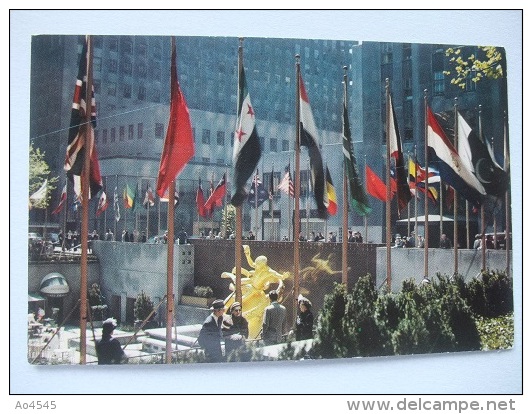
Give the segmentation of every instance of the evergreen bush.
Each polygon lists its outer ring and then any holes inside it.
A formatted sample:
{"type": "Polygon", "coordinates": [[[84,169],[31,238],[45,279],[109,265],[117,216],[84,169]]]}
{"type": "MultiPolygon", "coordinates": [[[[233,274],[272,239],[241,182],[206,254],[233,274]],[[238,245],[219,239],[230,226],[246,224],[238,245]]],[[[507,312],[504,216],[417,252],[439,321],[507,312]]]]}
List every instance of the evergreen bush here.
{"type": "Polygon", "coordinates": [[[150,314],[154,308],[154,304],[149,296],[143,291],[137,296],[135,301],[134,308],[134,315],[137,320],[144,321],[150,314]]]}
{"type": "Polygon", "coordinates": [[[512,280],[505,272],[495,271],[486,271],[481,272],[478,278],[472,280],[469,284],[469,288],[467,297],[468,303],[475,314],[489,318],[506,315],[513,312],[513,284],[512,280]]]}

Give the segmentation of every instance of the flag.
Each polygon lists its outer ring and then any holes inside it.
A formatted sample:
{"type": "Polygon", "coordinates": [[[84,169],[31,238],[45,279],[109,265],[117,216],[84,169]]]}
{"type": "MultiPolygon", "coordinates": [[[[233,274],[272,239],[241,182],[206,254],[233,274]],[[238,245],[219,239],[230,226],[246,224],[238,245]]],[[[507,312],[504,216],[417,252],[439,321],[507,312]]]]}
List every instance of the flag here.
{"type": "Polygon", "coordinates": [[[241,206],[247,196],[246,185],[247,181],[254,171],[261,157],[261,150],[259,138],[256,130],[255,119],[255,114],[250,100],[243,65],[239,75],[239,95],[237,119],[234,138],[233,159],[233,164],[234,170],[232,187],[234,192],[231,198],[231,203],[236,207],[241,206]]]}
{"type": "Polygon", "coordinates": [[[428,194],[425,190],[425,178],[426,174],[425,170],[419,164],[417,160],[409,159],[409,165],[408,170],[410,190],[412,195],[415,195],[415,191],[416,187],[420,192],[427,194],[432,201],[436,202],[438,198],[438,190],[431,184],[440,182],[439,172],[429,167],[429,175],[428,180],[429,186],[429,190],[428,194]]]}
{"type": "Polygon", "coordinates": [[[172,38],[171,65],[171,88],[170,113],[167,132],[161,157],[157,182],[156,189],[157,194],[162,197],[170,184],[184,168],[187,163],[194,155],[194,142],[189,110],[184,96],[182,92],[177,78],[175,38],[172,38]]]}
{"type": "Polygon", "coordinates": [[[75,213],[81,206],[81,199],[78,197],[76,197],[73,202],[72,205],[72,209],[75,213]]]}
{"type": "Polygon", "coordinates": [[[141,191],[139,191],[139,188],[138,183],[135,190],[133,211],[138,212],[142,211],[143,207],[143,200],[141,196],[141,191]]]}
{"type": "Polygon", "coordinates": [[[108,207],[108,202],[107,197],[105,191],[102,191],[100,196],[96,213],[96,216],[99,217],[103,211],[104,212],[108,207]]]}
{"type": "Polygon", "coordinates": [[[495,158],[492,145],[472,129],[459,112],[458,115],[458,153],[469,170],[473,172],[484,188],[486,193],[498,197],[503,197],[507,189],[509,180],[508,175],[504,169],[498,163],[495,158]]]}
{"type": "Polygon", "coordinates": [[[115,187],[114,192],[114,208],[115,220],[118,222],[120,219],[120,211],[119,204],[120,206],[119,198],[117,190],[117,187],[115,187]]]}
{"type": "MultiPolygon", "coordinates": [[[[211,193],[204,206],[205,210],[211,214],[214,210],[214,208],[223,206],[223,199],[226,193],[226,175],[225,172],[215,188],[211,192],[211,193]]],[[[212,187],[212,182],[211,185],[212,187]]]]}
{"type": "Polygon", "coordinates": [[[67,185],[65,184],[61,193],[60,200],[58,206],[52,212],[53,215],[59,214],[62,210],[62,209],[67,197],[67,185]]]}
{"type": "MultiPolygon", "coordinates": [[[[169,190],[168,187],[162,197],[160,197],[160,202],[169,202],[169,190]]],[[[179,203],[179,194],[177,188],[175,189],[174,198],[174,206],[177,206],[179,203]]]]}
{"type": "Polygon", "coordinates": [[[428,152],[429,160],[440,173],[441,179],[455,188],[456,191],[469,201],[475,205],[481,205],[486,192],[482,185],[455,150],[446,136],[429,107],[427,107],[427,130],[428,152]]]}
{"type": "Polygon", "coordinates": [[[269,198],[268,192],[264,186],[258,175],[258,171],[253,180],[250,191],[248,195],[248,203],[251,207],[255,208],[255,201],[257,208],[265,201],[269,198]],[[257,197],[254,196],[257,195],[257,197]]]}
{"type": "Polygon", "coordinates": [[[346,103],[344,101],[343,110],[343,148],[345,172],[348,181],[349,193],[353,207],[357,213],[362,216],[368,215],[371,211],[366,194],[361,184],[356,164],[352,143],[346,103]]]}
{"type": "Polygon", "coordinates": [[[124,204],[124,208],[128,209],[132,209],[134,207],[135,197],[133,192],[129,186],[127,183],[124,189],[123,196],[124,204]]]}
{"type": "Polygon", "coordinates": [[[335,189],[332,180],[330,173],[327,166],[325,168],[326,173],[325,178],[326,176],[326,188],[325,195],[326,201],[323,203],[326,205],[327,211],[330,215],[335,215],[337,212],[337,201],[335,189]]]}
{"type": "Polygon", "coordinates": [[[278,186],[277,188],[282,191],[289,195],[290,197],[294,197],[295,192],[294,191],[294,185],[292,179],[291,180],[290,164],[288,164],[288,165],[285,169],[285,174],[282,180],[278,186]]]}
{"type": "Polygon", "coordinates": [[[96,146],[94,142],[94,129],[96,126],[96,107],[94,95],[94,88],[92,88],[90,109],[91,113],[91,123],[85,124],[87,105],[87,61],[93,62],[89,55],[87,40],[86,40],[82,50],[74,94],[68,138],[64,168],[67,173],[68,178],[73,182],[73,187],[75,192],[79,197],[82,193],[81,184],[81,179],[87,142],[90,149],[89,199],[94,196],[101,190],[103,186],[96,146]]]}
{"type": "Polygon", "coordinates": [[[300,74],[299,78],[300,102],[300,131],[301,145],[307,147],[310,160],[310,166],[312,178],[312,186],[319,216],[321,218],[326,218],[327,214],[327,209],[324,203],[325,180],[324,173],[324,168],[322,159],[318,144],[318,135],[308,97],[304,85],[303,79],[300,74]]]}
{"type": "Polygon", "coordinates": [[[33,204],[38,204],[44,200],[47,194],[47,187],[48,181],[46,178],[40,188],[36,191],[29,197],[30,201],[30,209],[32,205],[33,204]]]}
{"type": "Polygon", "coordinates": [[[143,203],[144,208],[153,207],[155,203],[154,201],[154,197],[153,192],[150,186],[148,184],[146,191],[143,203]]]}
{"type": "Polygon", "coordinates": [[[401,140],[400,136],[395,112],[392,101],[391,94],[388,94],[388,109],[387,114],[391,117],[388,122],[389,128],[388,134],[390,141],[390,156],[395,159],[395,177],[397,188],[397,199],[399,214],[402,209],[404,209],[410,200],[412,196],[410,191],[406,174],[401,140]]]}
{"type": "Polygon", "coordinates": [[[204,204],[205,206],[205,201],[202,187],[201,183],[201,179],[200,177],[196,197],[196,203],[198,215],[201,217],[207,217],[208,213],[205,209],[204,204]]]}
{"type": "MultiPolygon", "coordinates": [[[[365,169],[366,177],[366,187],[368,194],[382,201],[387,201],[387,196],[386,185],[376,173],[367,165],[365,169]]],[[[392,198],[394,193],[392,190],[391,196],[392,198]]]]}

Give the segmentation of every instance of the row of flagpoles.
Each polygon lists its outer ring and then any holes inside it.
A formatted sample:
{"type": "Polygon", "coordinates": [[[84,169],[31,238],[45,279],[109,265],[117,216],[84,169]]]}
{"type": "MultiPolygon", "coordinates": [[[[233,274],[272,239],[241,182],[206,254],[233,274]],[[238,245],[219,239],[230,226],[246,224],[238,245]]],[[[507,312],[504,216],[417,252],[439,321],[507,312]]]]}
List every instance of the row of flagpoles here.
{"type": "MultiPolygon", "coordinates": [[[[100,191],[103,185],[94,138],[94,129],[96,125],[96,111],[92,81],[92,38],[88,35],[82,53],[74,97],[65,163],[64,167],[82,206],[81,238],[80,345],[80,364],[86,364],[87,278],[88,200],[100,191]],[[88,95],[91,103],[87,105],[88,95]]],[[[293,308],[296,313],[299,290],[299,256],[301,169],[300,163],[301,147],[307,147],[311,185],[319,217],[323,219],[336,212],[337,201],[329,171],[324,165],[319,148],[319,139],[309,100],[300,71],[300,56],[296,55],[296,109],[295,182],[291,178],[290,163],[278,188],[294,197],[294,275],[293,308]]],[[[231,205],[236,207],[236,229],[235,233],[236,301],[242,301],[241,280],[242,220],[242,205],[248,197],[247,182],[255,171],[261,156],[261,148],[243,66],[243,39],[240,39],[238,54],[237,118],[234,137],[231,205]]],[[[441,179],[455,189],[455,223],[456,217],[457,193],[482,209],[486,191],[476,176],[472,160],[457,142],[460,128],[455,135],[455,144],[451,144],[429,107],[425,96],[426,119],[425,148],[425,174],[421,169],[414,174],[424,177],[424,189],[429,189],[429,160],[436,164],[441,179]]],[[[166,194],[176,194],[176,178],[194,155],[194,143],[189,111],[177,78],[175,37],[171,39],[171,94],[169,123],[162,153],[155,192],[162,199],[166,194]]],[[[388,82],[386,86],[386,145],[387,149],[385,189],[386,214],[387,284],[391,287],[391,196],[396,196],[399,211],[407,206],[412,196],[407,176],[407,169],[388,82]],[[390,177],[394,160],[394,178],[390,177]]],[[[361,216],[366,217],[371,211],[355,158],[348,117],[347,68],[344,67],[343,138],[343,228],[346,235],[348,204],[361,216]]],[[[167,243],[166,363],[171,363],[172,347],[171,331],[174,319],[173,266],[173,243],[167,243]]],[[[201,181],[197,195],[198,215],[207,214],[208,210],[220,205],[226,192],[225,173],[208,200],[202,203],[201,181]]],[[[347,284],[347,237],[343,237],[342,250],[342,282],[347,284]]],[[[174,203],[168,203],[168,239],[174,240],[174,203]]],[[[425,239],[428,240],[428,198],[425,196],[425,239]]],[[[108,204],[104,191],[100,196],[99,211],[104,211],[108,204]]],[[[378,181],[366,165],[366,183],[378,181]]],[[[254,180],[255,207],[258,202],[258,170],[254,180]]],[[[124,197],[133,208],[133,196],[126,186],[124,197]]],[[[425,276],[428,276],[428,243],[425,243],[425,276]]],[[[455,104],[456,123],[461,126],[455,104]]],[[[62,194],[59,208],[65,203],[62,194]]],[[[382,199],[382,184],[378,198],[382,199]]],[[[419,187],[416,181],[414,194],[419,187]]],[[[456,234],[455,230],[455,258],[456,254],[456,234]]]]}

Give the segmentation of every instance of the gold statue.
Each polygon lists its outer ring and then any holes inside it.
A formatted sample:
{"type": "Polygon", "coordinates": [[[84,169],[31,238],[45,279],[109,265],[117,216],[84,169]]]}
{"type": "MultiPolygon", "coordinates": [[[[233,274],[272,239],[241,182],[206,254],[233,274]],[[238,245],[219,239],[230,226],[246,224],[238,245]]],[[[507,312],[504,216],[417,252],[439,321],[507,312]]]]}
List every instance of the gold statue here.
{"type": "MultiPolygon", "coordinates": [[[[279,284],[276,290],[281,297],[284,286],[283,280],[290,276],[289,271],[281,274],[270,268],[267,263],[267,257],[263,255],[256,257],[255,261],[252,260],[249,245],[243,245],[244,252],[249,266],[254,270],[241,269],[242,276],[241,280],[243,316],[248,320],[249,326],[249,338],[254,339],[258,338],[262,327],[262,320],[265,307],[269,305],[270,301],[267,295],[270,286],[273,282],[279,284]]],[[[225,300],[225,304],[228,308],[235,301],[236,267],[230,272],[223,272],[220,277],[231,279],[230,289],[233,291],[225,300]]]]}

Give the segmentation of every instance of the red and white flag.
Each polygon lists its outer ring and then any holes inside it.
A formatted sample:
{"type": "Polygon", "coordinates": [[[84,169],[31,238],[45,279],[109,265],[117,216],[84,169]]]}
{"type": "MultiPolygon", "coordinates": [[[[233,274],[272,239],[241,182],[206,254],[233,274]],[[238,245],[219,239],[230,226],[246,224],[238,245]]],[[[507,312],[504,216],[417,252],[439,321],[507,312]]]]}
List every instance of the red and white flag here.
{"type": "Polygon", "coordinates": [[[67,185],[65,184],[61,193],[60,200],[60,201],[57,207],[52,212],[53,215],[59,214],[62,210],[62,209],[67,197],[67,185]]]}

